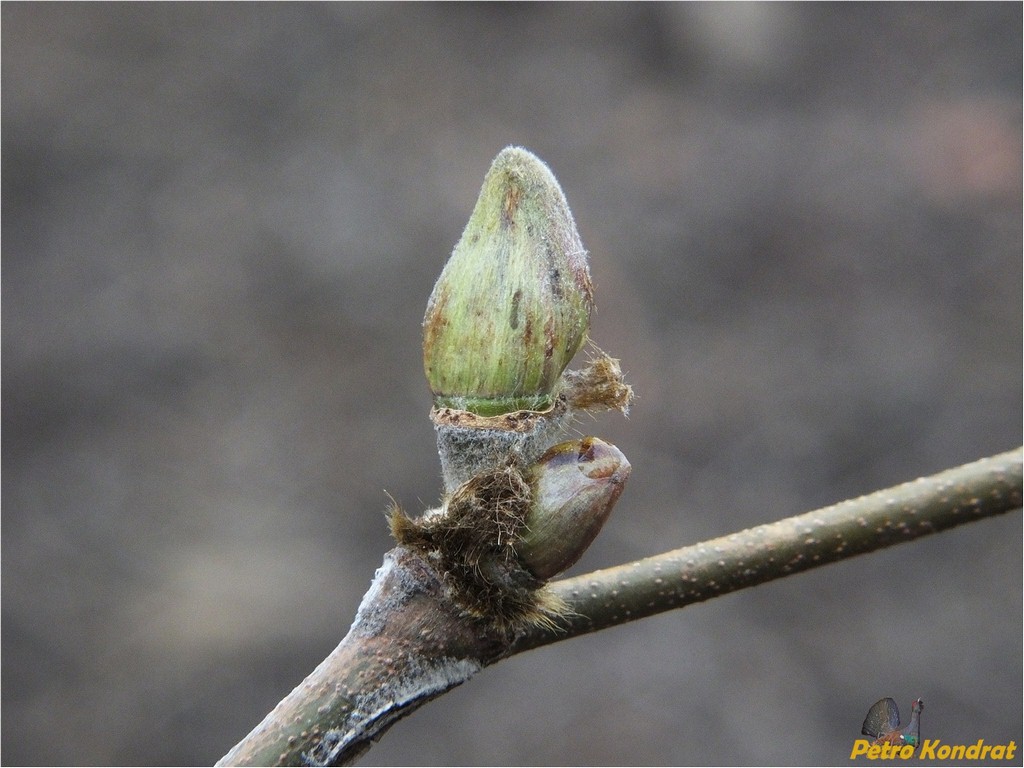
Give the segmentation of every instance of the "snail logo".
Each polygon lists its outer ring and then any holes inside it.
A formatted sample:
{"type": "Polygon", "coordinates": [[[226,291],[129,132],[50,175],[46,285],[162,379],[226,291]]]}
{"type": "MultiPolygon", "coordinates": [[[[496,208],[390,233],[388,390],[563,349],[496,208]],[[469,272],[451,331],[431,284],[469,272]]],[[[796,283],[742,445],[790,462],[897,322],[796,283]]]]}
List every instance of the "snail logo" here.
{"type": "Polygon", "coordinates": [[[884,759],[900,756],[903,760],[909,758],[920,743],[920,716],[924,707],[923,700],[919,698],[913,701],[910,722],[901,728],[901,719],[896,701],[892,698],[886,697],[876,702],[869,710],[862,726],[862,734],[872,738],[871,746],[883,746],[882,753],[890,753],[884,759]]]}

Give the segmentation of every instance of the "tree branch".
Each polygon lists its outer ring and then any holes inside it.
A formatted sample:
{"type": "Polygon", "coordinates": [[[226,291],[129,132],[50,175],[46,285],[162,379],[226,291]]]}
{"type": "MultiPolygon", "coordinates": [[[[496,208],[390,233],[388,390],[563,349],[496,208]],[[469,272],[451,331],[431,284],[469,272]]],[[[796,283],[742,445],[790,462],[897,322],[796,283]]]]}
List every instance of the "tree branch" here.
{"type": "Polygon", "coordinates": [[[859,555],[1020,508],[1024,449],[1018,449],[838,504],[634,562],[560,581],[551,586],[575,611],[565,632],[535,631],[517,640],[509,655],[571,637],[635,620],[859,555]]]}
{"type": "Polygon", "coordinates": [[[480,668],[526,650],[662,612],[1020,508],[1024,449],[1018,449],[826,508],[628,564],[549,584],[550,591],[567,602],[572,612],[555,627],[538,626],[509,638],[481,617],[471,617],[452,602],[441,575],[419,554],[399,546],[387,554],[346,638],[317,669],[221,760],[220,764],[255,765],[342,764],[358,758],[391,724],[430,700],[470,678],[480,668]]]}

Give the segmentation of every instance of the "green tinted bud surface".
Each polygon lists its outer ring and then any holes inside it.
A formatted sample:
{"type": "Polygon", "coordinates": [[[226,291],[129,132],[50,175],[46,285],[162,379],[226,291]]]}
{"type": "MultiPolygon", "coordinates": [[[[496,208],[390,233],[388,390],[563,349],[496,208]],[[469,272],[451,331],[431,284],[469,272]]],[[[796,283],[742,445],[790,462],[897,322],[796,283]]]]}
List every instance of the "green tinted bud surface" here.
{"type": "Polygon", "coordinates": [[[561,443],[549,449],[531,469],[532,503],[525,520],[525,532],[516,550],[523,565],[538,578],[547,579],[568,568],[578,561],[600,531],[623,489],[631,468],[625,457],[615,446],[594,437],[561,443]]]}
{"type": "Polygon", "coordinates": [[[586,338],[592,304],[592,291],[586,254],[562,191],[548,167],[527,150],[509,146],[498,155],[485,178],[478,201],[462,235],[432,292],[424,319],[424,366],[436,405],[491,416],[522,410],[546,410],[552,403],[552,393],[564,369],[586,338]]]}

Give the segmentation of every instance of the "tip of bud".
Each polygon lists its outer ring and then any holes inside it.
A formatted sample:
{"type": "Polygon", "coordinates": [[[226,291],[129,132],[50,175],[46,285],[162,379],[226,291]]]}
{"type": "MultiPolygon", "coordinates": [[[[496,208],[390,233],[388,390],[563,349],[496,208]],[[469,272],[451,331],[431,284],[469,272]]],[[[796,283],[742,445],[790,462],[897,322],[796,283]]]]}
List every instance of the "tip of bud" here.
{"type": "Polygon", "coordinates": [[[615,446],[593,437],[588,438],[561,443],[549,449],[531,469],[532,503],[525,520],[526,530],[517,549],[521,562],[537,578],[548,579],[577,562],[599,533],[621,493],[631,470],[628,460],[615,446]]]}
{"type": "Polygon", "coordinates": [[[424,368],[437,405],[490,416],[521,410],[546,410],[559,377],[586,338],[593,301],[587,256],[562,190],[549,168],[538,157],[520,147],[508,147],[498,154],[486,176],[477,202],[463,233],[432,292],[424,319],[424,368]]]}

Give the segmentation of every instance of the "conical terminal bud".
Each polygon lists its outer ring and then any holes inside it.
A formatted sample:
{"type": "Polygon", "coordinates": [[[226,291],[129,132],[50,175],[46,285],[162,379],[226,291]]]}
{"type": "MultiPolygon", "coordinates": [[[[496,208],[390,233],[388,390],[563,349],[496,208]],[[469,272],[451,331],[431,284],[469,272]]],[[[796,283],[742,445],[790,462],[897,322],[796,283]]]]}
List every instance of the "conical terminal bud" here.
{"type": "Polygon", "coordinates": [[[463,233],[430,296],[424,320],[424,367],[437,407],[469,411],[481,416],[496,416],[520,410],[543,411],[549,407],[560,375],[586,339],[593,300],[586,254],[562,190],[549,168],[528,150],[510,146],[499,153],[486,176],[476,205],[463,233]]]}
{"type": "Polygon", "coordinates": [[[548,450],[530,470],[529,479],[532,486],[532,503],[525,520],[525,530],[516,549],[522,564],[537,578],[548,579],[577,562],[599,533],[621,493],[632,468],[619,448],[596,438],[588,438],[560,443],[548,450]]]}

